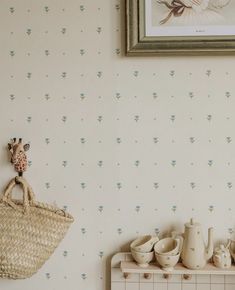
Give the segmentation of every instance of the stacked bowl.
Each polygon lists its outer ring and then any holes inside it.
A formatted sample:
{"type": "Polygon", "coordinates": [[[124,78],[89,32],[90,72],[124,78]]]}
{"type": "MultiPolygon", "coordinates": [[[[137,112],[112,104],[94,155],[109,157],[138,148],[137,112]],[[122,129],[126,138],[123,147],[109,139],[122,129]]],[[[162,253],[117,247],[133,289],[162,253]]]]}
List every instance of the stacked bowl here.
{"type": "Polygon", "coordinates": [[[176,238],[172,237],[165,238],[160,240],[155,244],[154,249],[156,259],[159,264],[162,268],[163,270],[167,271],[171,271],[173,270],[175,265],[178,263],[182,249],[183,243],[183,238],[179,236],[179,237],[176,238]]]}
{"type": "Polygon", "coordinates": [[[148,266],[150,262],[154,259],[154,246],[159,240],[160,239],[156,236],[149,235],[145,235],[133,241],[130,246],[132,255],[134,259],[140,267],[144,268],[148,266]]]}

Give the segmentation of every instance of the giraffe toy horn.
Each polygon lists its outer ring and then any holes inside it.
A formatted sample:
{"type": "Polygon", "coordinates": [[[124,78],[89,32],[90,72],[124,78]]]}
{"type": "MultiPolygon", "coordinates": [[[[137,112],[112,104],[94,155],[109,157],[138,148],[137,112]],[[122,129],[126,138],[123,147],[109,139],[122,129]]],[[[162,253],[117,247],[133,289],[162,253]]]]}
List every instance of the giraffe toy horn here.
{"type": "Polygon", "coordinates": [[[24,144],[23,146],[22,138],[19,138],[19,142],[17,144],[17,139],[15,138],[14,137],[11,141],[11,143],[8,143],[8,148],[11,154],[11,162],[14,166],[15,171],[18,172],[18,175],[21,176],[23,175],[23,171],[24,173],[27,169],[28,162],[27,161],[27,156],[25,152],[29,150],[30,146],[29,144],[24,144]]]}

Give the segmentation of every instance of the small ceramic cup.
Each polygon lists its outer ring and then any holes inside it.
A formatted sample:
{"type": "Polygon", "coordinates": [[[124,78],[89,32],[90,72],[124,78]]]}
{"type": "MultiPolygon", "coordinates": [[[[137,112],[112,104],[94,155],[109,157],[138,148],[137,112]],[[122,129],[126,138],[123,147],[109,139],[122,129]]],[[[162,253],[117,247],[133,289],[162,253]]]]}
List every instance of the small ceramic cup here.
{"type": "Polygon", "coordinates": [[[146,253],[142,252],[134,251],[136,250],[131,249],[131,252],[134,259],[140,267],[144,268],[148,267],[149,263],[154,259],[154,251],[146,253]]]}
{"type": "Polygon", "coordinates": [[[145,253],[150,252],[152,251],[155,244],[155,243],[159,241],[159,238],[156,236],[146,235],[141,237],[140,237],[135,240],[131,243],[130,248],[134,250],[135,251],[145,253]]]}
{"type": "Polygon", "coordinates": [[[155,244],[154,249],[154,250],[156,253],[157,254],[169,256],[172,255],[176,255],[180,252],[181,248],[181,243],[180,239],[171,238],[169,237],[170,238],[165,238],[160,240],[155,244]]]}
{"type": "Polygon", "coordinates": [[[179,253],[176,255],[165,255],[157,254],[155,251],[155,256],[157,261],[164,271],[168,271],[168,272],[173,270],[175,265],[178,263],[180,257],[180,253],[179,253]]]}

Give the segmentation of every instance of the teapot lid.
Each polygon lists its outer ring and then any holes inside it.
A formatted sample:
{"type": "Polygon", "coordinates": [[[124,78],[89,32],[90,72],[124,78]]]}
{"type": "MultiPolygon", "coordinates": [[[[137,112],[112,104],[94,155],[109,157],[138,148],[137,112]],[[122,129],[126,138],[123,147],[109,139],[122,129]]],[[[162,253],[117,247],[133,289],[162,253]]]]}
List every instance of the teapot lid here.
{"type": "Polygon", "coordinates": [[[186,227],[190,227],[188,228],[193,227],[201,226],[201,224],[196,222],[195,222],[193,218],[192,219],[191,217],[190,222],[186,223],[185,226],[186,227]]]}

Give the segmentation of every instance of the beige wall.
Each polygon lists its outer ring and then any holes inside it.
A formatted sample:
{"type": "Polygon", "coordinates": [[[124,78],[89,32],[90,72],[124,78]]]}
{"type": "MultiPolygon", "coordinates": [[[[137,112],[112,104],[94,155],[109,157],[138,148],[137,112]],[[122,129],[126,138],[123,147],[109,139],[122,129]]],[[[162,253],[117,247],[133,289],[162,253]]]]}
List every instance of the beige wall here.
{"type": "Polygon", "coordinates": [[[121,40],[124,34],[123,15],[124,5],[117,0],[87,0],[5,1],[0,2],[0,69],[1,81],[0,86],[1,146],[0,157],[1,169],[0,180],[2,188],[14,174],[6,155],[5,146],[10,138],[15,136],[31,142],[29,158],[32,163],[26,175],[40,201],[55,202],[62,207],[66,206],[76,220],[66,238],[53,256],[36,276],[24,281],[0,281],[0,288],[6,290],[73,290],[109,290],[109,259],[114,252],[119,251],[138,234],[160,232],[173,228],[182,229],[182,224],[192,216],[203,223],[205,229],[210,225],[216,226],[216,239],[226,239],[234,228],[234,174],[235,170],[234,131],[234,113],[235,103],[234,94],[235,62],[234,57],[216,57],[126,58],[121,40]]]}

